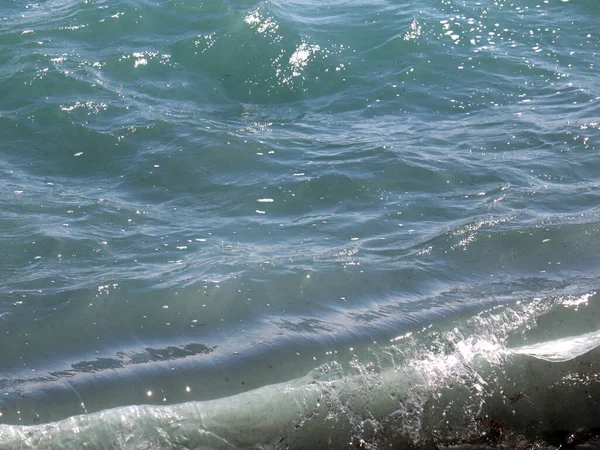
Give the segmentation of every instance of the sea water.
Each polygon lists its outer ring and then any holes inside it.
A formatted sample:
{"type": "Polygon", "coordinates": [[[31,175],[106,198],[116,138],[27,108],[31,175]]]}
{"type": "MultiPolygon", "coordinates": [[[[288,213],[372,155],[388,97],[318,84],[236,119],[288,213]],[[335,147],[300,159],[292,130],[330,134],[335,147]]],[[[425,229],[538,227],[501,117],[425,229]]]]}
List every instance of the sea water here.
{"type": "Polygon", "coordinates": [[[0,448],[160,448],[427,448],[459,441],[505,445],[505,439],[554,442],[600,425],[600,294],[600,159],[598,152],[600,133],[600,4],[595,0],[335,0],[321,3],[312,0],[2,0],[0,12],[0,448]]]}

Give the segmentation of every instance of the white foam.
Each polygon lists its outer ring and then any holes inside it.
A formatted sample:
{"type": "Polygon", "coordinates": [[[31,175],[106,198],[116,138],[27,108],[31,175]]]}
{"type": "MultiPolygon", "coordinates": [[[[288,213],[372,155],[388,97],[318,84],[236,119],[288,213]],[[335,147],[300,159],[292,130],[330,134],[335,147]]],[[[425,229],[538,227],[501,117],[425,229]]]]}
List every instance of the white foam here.
{"type": "Polygon", "coordinates": [[[583,334],[540,343],[527,346],[522,346],[512,351],[516,354],[523,354],[547,361],[552,362],[564,362],[574,359],[591,351],[600,345],[600,331],[583,334]]]}

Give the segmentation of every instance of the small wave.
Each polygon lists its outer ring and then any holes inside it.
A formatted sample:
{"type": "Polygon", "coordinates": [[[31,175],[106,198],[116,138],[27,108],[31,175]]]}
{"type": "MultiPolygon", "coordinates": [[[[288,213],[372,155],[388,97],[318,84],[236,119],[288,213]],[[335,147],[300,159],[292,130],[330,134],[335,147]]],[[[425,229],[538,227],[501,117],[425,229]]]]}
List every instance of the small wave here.
{"type": "Polygon", "coordinates": [[[5,448],[113,448],[117,449],[142,448],[340,448],[348,443],[369,448],[425,448],[429,445],[479,441],[492,445],[506,439],[543,439],[559,429],[592,428],[600,418],[595,400],[600,390],[600,375],[592,362],[596,359],[600,332],[512,348],[507,344],[511,336],[532,332],[540,321],[545,321],[577,302],[579,308],[592,297],[588,293],[578,299],[537,300],[510,308],[495,307],[464,320],[399,336],[387,344],[356,348],[347,360],[322,364],[304,377],[208,401],[197,401],[171,405],[134,405],[107,410],[40,425],[0,425],[0,440],[5,448]],[[556,350],[548,358],[550,346],[556,350]]]}

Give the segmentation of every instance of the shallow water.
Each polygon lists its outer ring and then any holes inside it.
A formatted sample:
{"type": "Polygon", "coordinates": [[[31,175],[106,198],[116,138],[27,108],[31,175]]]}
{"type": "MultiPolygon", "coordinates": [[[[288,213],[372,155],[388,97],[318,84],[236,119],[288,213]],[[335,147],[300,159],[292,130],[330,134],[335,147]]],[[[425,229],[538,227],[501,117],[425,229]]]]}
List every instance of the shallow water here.
{"type": "Polygon", "coordinates": [[[332,1],[163,1],[49,0],[36,3],[13,0],[0,7],[0,333],[0,447],[37,447],[43,438],[58,448],[177,448],[334,447],[361,440],[374,447],[421,445],[471,439],[484,431],[486,414],[533,440],[559,429],[597,428],[598,273],[600,192],[598,147],[600,105],[598,7],[595,1],[332,1]]]}

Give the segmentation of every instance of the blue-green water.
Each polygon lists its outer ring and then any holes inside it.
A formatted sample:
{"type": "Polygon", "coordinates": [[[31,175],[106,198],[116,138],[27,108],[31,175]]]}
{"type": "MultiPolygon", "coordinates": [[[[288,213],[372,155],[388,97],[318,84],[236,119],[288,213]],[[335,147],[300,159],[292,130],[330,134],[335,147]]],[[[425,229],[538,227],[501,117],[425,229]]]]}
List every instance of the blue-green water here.
{"type": "Polygon", "coordinates": [[[599,3],[595,0],[368,1],[70,0],[2,0],[0,14],[0,425],[0,448],[280,448],[341,448],[348,444],[385,448],[469,440],[490,432],[492,420],[532,440],[559,432],[600,426],[600,370],[596,363],[600,334],[600,238],[600,60],[599,3]]]}

